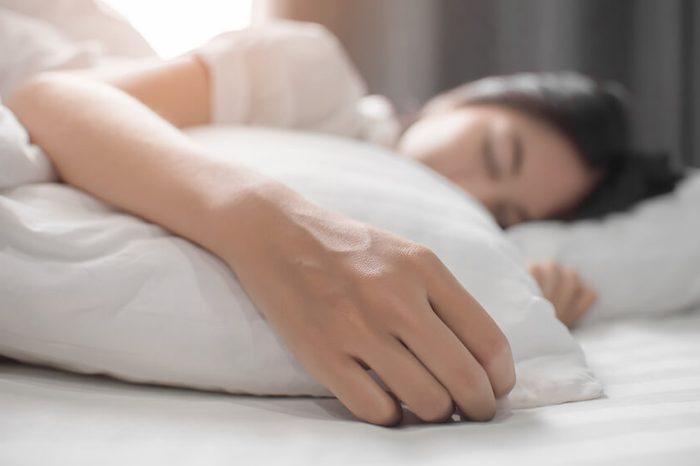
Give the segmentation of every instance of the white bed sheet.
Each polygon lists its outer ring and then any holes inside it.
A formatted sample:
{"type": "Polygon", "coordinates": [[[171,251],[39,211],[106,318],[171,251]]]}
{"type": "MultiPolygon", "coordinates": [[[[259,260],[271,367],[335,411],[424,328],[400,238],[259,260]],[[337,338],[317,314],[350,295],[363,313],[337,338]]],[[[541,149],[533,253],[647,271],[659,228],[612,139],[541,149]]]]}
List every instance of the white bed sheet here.
{"type": "Polygon", "coordinates": [[[0,364],[0,465],[202,465],[265,464],[316,465],[400,464],[405,465],[588,465],[593,464],[700,465],[700,309],[670,318],[598,324],[575,332],[586,352],[591,367],[604,384],[607,396],[602,399],[502,413],[491,423],[420,424],[409,412],[399,428],[382,428],[354,420],[335,399],[241,397],[169,388],[136,386],[99,377],[80,376],[17,364],[6,360],[0,364]]]}

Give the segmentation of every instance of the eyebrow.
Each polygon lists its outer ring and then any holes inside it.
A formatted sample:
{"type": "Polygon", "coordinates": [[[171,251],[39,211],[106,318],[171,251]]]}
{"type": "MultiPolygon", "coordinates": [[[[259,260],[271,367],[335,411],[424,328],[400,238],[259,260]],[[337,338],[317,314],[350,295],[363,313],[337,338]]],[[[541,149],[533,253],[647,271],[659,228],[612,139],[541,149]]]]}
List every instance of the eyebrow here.
{"type": "Polygon", "coordinates": [[[513,151],[513,162],[511,172],[514,175],[520,173],[523,164],[524,152],[524,147],[522,139],[519,133],[513,131],[512,135],[513,151]]]}

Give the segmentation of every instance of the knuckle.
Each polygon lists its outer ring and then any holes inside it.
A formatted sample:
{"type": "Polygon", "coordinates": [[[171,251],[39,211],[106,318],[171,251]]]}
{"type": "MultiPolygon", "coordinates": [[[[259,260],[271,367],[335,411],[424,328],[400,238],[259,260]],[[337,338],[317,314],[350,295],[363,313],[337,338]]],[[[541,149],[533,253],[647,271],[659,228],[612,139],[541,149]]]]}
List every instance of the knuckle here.
{"type": "Polygon", "coordinates": [[[496,403],[494,397],[485,396],[477,397],[474,393],[470,393],[470,398],[459,407],[459,411],[462,416],[468,418],[469,420],[482,422],[492,420],[496,413],[496,403]]]}
{"type": "Polygon", "coordinates": [[[416,415],[424,422],[436,423],[448,421],[454,412],[455,406],[453,400],[447,392],[443,390],[439,395],[431,397],[429,401],[425,402],[421,406],[416,408],[416,415]]]}
{"type": "Polygon", "coordinates": [[[395,310],[395,321],[393,324],[393,328],[402,335],[410,335],[414,337],[413,339],[419,339],[421,334],[425,333],[425,328],[424,321],[418,312],[410,312],[407,307],[402,307],[395,310]]]}
{"type": "Polygon", "coordinates": [[[410,259],[422,265],[428,265],[433,266],[439,264],[440,260],[436,254],[432,250],[425,246],[420,244],[414,244],[409,248],[407,249],[406,254],[410,259]]]}
{"type": "Polygon", "coordinates": [[[460,411],[466,415],[469,419],[476,421],[486,421],[491,419],[495,416],[496,408],[495,396],[486,376],[481,370],[475,370],[466,366],[455,369],[454,373],[456,386],[459,387],[459,392],[455,392],[455,399],[459,404],[460,411]]]}
{"type": "Polygon", "coordinates": [[[368,296],[366,301],[369,305],[366,309],[372,309],[371,318],[377,321],[377,325],[387,329],[402,329],[418,327],[418,322],[419,318],[414,308],[402,298],[394,294],[383,291],[379,291],[372,296],[368,296]]]}
{"type": "Polygon", "coordinates": [[[515,367],[512,358],[512,352],[507,357],[508,361],[505,365],[503,372],[500,373],[494,383],[494,396],[498,398],[508,395],[513,389],[516,383],[516,378],[515,367]]]}
{"type": "Polygon", "coordinates": [[[512,353],[510,345],[505,335],[500,334],[490,340],[489,345],[489,350],[487,354],[485,364],[490,367],[497,369],[505,365],[512,364],[512,353]]]}
{"type": "Polygon", "coordinates": [[[478,371],[477,371],[465,364],[459,364],[452,368],[453,374],[457,384],[464,393],[473,395],[482,389],[483,381],[480,379],[478,371]]]}
{"type": "Polygon", "coordinates": [[[363,418],[368,422],[378,425],[388,427],[395,426],[401,422],[403,416],[401,408],[396,405],[391,398],[386,397],[374,404],[374,408],[370,410],[363,418]]]}
{"type": "Polygon", "coordinates": [[[494,340],[491,344],[491,351],[489,351],[486,361],[484,361],[484,368],[489,376],[494,395],[496,397],[500,397],[509,393],[513,388],[516,382],[515,367],[513,359],[512,350],[508,341],[504,335],[494,340]]]}
{"type": "Polygon", "coordinates": [[[469,413],[469,418],[474,421],[481,422],[486,422],[491,420],[495,417],[496,411],[495,403],[489,405],[485,404],[479,407],[479,409],[469,413]]]}

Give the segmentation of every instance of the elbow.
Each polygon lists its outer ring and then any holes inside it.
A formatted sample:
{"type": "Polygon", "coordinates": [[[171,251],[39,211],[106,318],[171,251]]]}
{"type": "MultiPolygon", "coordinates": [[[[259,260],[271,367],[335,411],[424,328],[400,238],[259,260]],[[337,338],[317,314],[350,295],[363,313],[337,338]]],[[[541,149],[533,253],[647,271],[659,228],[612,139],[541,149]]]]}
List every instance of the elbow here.
{"type": "Polygon", "coordinates": [[[52,99],[54,95],[60,95],[60,89],[66,77],[60,72],[44,72],[34,76],[21,85],[5,100],[4,105],[10,109],[22,122],[38,110],[39,105],[43,102],[52,99]]]}

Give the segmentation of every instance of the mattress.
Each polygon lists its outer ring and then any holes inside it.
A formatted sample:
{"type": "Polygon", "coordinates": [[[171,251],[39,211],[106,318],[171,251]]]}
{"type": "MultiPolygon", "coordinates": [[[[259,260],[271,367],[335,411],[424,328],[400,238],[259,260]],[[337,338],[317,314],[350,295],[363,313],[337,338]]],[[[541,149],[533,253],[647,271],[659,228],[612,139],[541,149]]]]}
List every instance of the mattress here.
{"type": "Polygon", "coordinates": [[[275,464],[298,465],[330,464],[335,465],[381,464],[420,465],[588,465],[593,464],[700,465],[700,309],[659,320],[631,320],[599,324],[574,331],[587,354],[588,362],[605,387],[606,395],[601,399],[499,413],[494,421],[487,423],[451,422],[443,424],[423,424],[407,411],[402,426],[387,429],[355,420],[336,399],[244,397],[171,388],[139,386],[95,376],[81,376],[5,361],[0,362],[0,465],[233,465],[275,464]]]}

